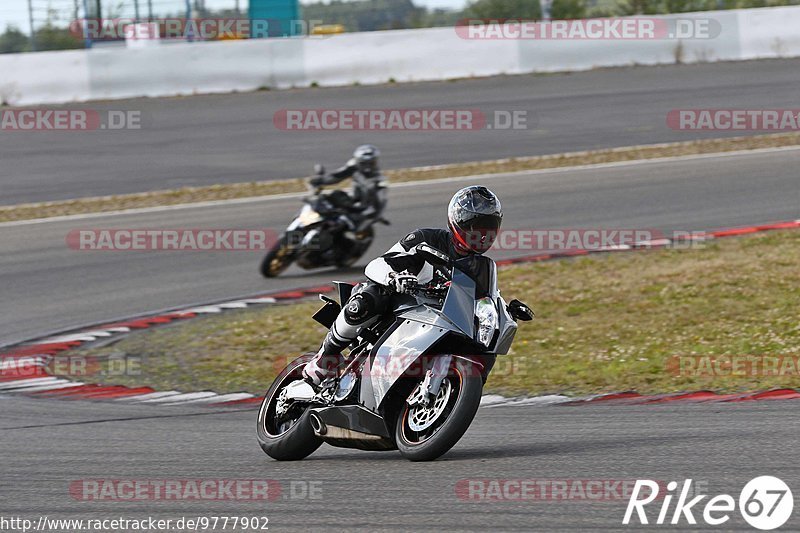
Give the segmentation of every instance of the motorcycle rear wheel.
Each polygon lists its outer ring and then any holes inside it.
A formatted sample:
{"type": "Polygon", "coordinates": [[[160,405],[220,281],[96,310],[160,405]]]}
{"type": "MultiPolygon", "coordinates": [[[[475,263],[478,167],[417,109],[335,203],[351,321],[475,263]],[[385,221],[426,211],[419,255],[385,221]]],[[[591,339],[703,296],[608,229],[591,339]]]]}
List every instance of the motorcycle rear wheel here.
{"type": "Polygon", "coordinates": [[[438,395],[432,402],[431,406],[424,410],[420,407],[410,407],[404,399],[402,410],[397,418],[395,430],[395,439],[398,449],[403,456],[412,461],[431,461],[446,453],[456,444],[468,429],[479,407],[482,394],[483,380],[475,366],[467,360],[454,358],[447,376],[443,382],[438,395]]]}
{"type": "Polygon", "coordinates": [[[265,453],[274,459],[281,461],[290,461],[303,459],[318,449],[323,441],[315,435],[309,420],[309,412],[307,408],[295,417],[279,421],[274,414],[279,394],[287,385],[302,378],[301,372],[303,367],[315,354],[309,353],[294,360],[278,375],[266,394],[259,410],[257,426],[257,436],[260,446],[265,453]]]}

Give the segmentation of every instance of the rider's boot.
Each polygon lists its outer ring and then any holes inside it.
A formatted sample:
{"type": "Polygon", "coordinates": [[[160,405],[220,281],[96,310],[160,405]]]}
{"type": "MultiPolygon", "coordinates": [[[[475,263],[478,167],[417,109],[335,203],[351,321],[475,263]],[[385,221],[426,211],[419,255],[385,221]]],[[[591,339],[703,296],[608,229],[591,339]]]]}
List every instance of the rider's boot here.
{"type": "Polygon", "coordinates": [[[325,380],[333,376],[342,359],[342,351],[350,344],[351,340],[345,339],[338,339],[333,330],[330,330],[326,336],[318,352],[304,367],[302,371],[304,380],[310,384],[317,390],[325,380]]]}

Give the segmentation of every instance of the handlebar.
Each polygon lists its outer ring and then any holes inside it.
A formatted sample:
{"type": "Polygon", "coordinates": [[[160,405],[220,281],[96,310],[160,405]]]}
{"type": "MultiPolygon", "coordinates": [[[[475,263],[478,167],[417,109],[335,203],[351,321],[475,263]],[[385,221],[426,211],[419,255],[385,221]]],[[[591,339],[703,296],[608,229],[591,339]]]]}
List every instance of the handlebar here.
{"type": "Polygon", "coordinates": [[[438,296],[444,296],[449,289],[449,281],[443,284],[429,285],[418,285],[413,287],[412,291],[415,295],[438,296]]]}

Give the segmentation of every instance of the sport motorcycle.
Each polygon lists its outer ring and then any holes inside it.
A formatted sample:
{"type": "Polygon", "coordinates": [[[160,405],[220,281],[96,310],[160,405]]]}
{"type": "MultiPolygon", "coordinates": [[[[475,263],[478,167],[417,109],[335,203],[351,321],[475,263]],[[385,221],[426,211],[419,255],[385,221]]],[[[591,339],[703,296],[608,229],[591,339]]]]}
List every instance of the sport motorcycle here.
{"type": "MultiPolygon", "coordinates": [[[[257,434],[261,449],[276,460],[298,460],[307,457],[324,443],[339,447],[367,450],[398,450],[406,458],[413,461],[435,460],[452,448],[468,429],[479,407],[484,384],[497,355],[507,354],[515,336],[518,321],[533,320],[533,311],[517,299],[507,304],[498,291],[496,264],[488,258],[471,256],[453,261],[444,253],[426,244],[419,244],[415,250],[434,268],[430,283],[414,287],[410,294],[393,294],[391,309],[372,326],[364,329],[352,344],[348,355],[342,357],[334,375],[315,388],[302,379],[301,369],[314,354],[310,353],[295,359],[281,371],[265,395],[258,414],[257,434]],[[482,260],[482,268],[475,267],[482,260]]],[[[329,329],[355,285],[335,281],[339,301],[320,294],[324,304],[312,317],[329,329]]]]}

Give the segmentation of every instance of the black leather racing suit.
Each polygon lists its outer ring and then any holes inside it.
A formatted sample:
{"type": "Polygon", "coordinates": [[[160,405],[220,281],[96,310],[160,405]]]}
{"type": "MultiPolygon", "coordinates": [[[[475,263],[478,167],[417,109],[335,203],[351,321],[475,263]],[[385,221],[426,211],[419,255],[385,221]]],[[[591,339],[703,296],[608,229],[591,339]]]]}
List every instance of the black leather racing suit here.
{"type": "Polygon", "coordinates": [[[385,209],[388,199],[386,178],[378,171],[373,175],[367,176],[360,172],[356,160],[352,159],[342,167],[328,175],[315,177],[311,181],[312,185],[333,185],[352,177],[353,182],[351,197],[353,204],[348,207],[357,231],[363,229],[363,225],[369,220],[380,217],[385,209]]]}
{"type": "Polygon", "coordinates": [[[354,287],[350,297],[343,307],[326,337],[317,355],[305,368],[304,372],[309,379],[319,384],[338,365],[341,352],[358,336],[362,329],[375,324],[381,315],[389,310],[393,293],[390,287],[390,273],[406,271],[417,276],[418,284],[423,285],[433,280],[434,266],[415,253],[415,246],[425,243],[449,255],[453,260],[457,260],[460,269],[476,280],[478,297],[484,296],[488,291],[490,265],[492,260],[482,255],[462,256],[455,250],[449,230],[427,228],[417,230],[407,235],[380,257],[370,262],[364,271],[369,280],[354,287]]]}

